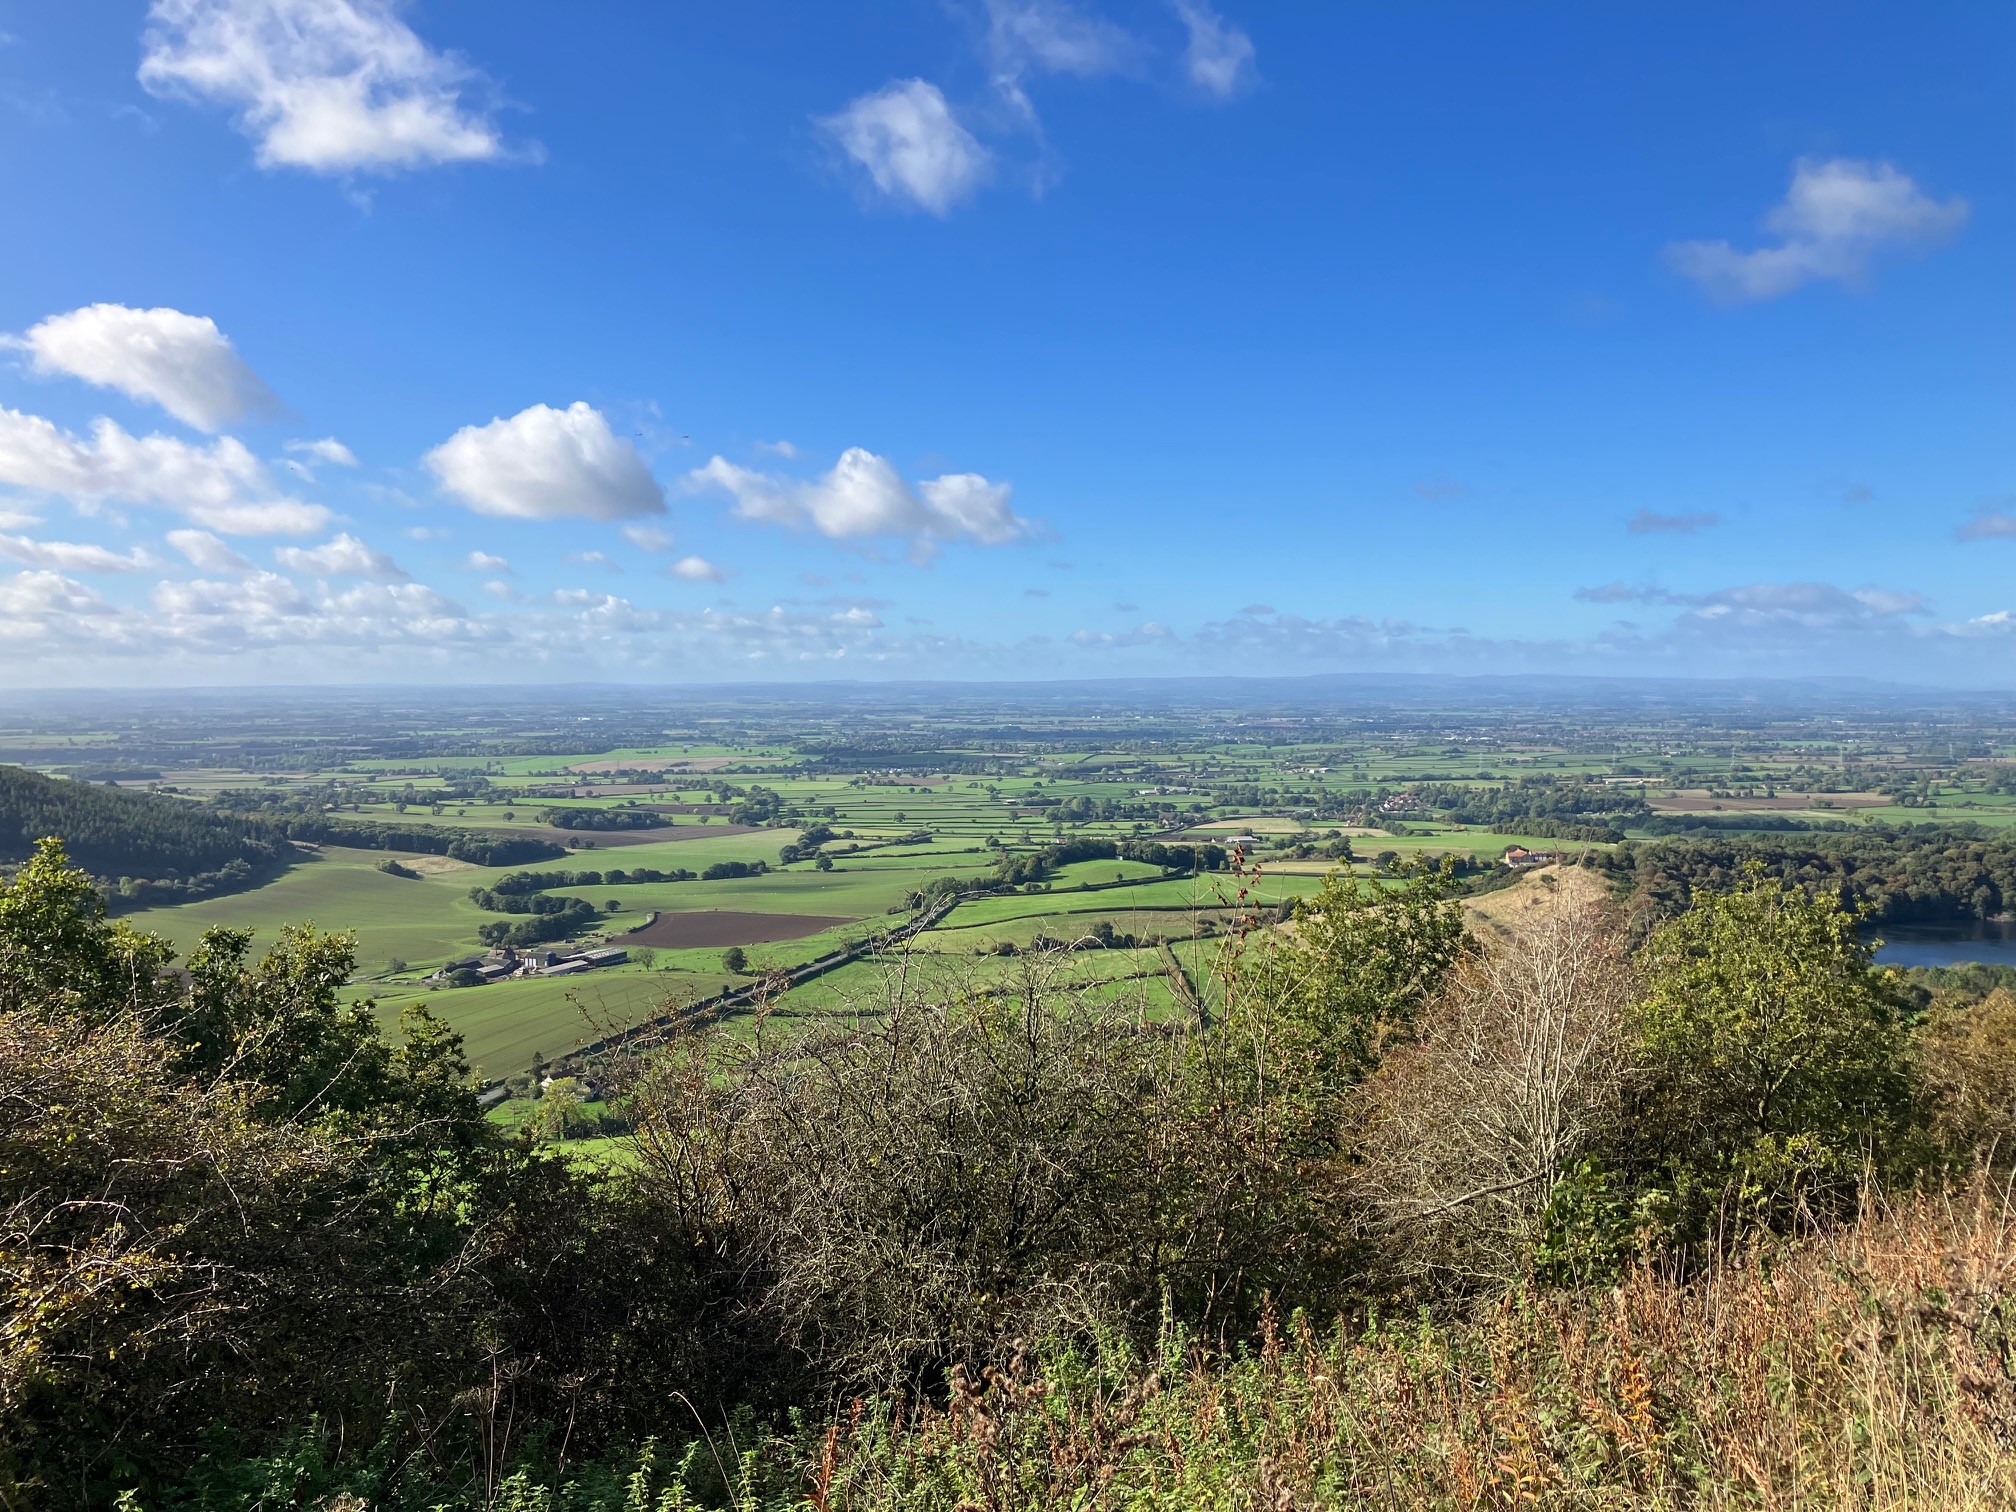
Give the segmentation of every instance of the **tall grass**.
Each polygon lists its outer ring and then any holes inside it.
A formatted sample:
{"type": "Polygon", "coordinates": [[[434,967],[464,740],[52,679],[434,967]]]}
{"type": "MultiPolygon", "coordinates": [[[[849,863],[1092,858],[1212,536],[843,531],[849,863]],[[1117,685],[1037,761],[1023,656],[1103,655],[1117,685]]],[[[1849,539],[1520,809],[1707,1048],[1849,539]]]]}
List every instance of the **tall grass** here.
{"type": "Polygon", "coordinates": [[[717,1502],[748,1508],[1053,1512],[1057,1509],[1518,1508],[1968,1508],[2016,1506],[2016,1222],[2001,1195],[1978,1189],[1958,1200],[1916,1199],[1829,1235],[1728,1256],[1691,1282],[1642,1268],[1601,1293],[1513,1293],[1484,1314],[1455,1325],[1389,1318],[1325,1330],[1299,1318],[1267,1323],[1253,1347],[1229,1357],[1206,1355],[1170,1326],[1152,1359],[1119,1344],[1057,1352],[1027,1350],[976,1377],[955,1371],[945,1403],[864,1402],[793,1437],[735,1446],[728,1435],[577,1477],[559,1487],[528,1471],[505,1483],[499,1503],[520,1512],[565,1508],[675,1509],[717,1502]]]}

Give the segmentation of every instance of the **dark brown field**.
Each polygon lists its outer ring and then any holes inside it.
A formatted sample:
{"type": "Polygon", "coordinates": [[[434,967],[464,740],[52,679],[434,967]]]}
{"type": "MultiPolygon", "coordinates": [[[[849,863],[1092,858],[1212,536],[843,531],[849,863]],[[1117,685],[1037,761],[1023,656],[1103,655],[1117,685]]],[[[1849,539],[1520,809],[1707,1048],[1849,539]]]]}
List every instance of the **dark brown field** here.
{"type": "Polygon", "coordinates": [[[649,946],[663,948],[703,948],[766,943],[800,938],[855,921],[846,917],[708,910],[678,913],[662,913],[650,923],[619,938],[624,946],[649,946]]]}

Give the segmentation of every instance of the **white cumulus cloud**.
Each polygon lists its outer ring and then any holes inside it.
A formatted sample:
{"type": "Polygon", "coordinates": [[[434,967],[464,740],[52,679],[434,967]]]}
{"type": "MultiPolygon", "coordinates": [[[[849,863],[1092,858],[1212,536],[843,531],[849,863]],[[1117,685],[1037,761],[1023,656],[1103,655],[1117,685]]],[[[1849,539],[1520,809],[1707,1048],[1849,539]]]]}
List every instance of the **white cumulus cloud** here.
{"type": "Polygon", "coordinates": [[[645,523],[636,523],[622,527],[621,534],[639,549],[649,552],[661,552],[670,548],[675,541],[671,531],[656,525],[645,523]]]}
{"type": "Polygon", "coordinates": [[[726,572],[716,565],[698,556],[689,555],[678,560],[666,569],[670,575],[685,581],[718,583],[726,580],[726,572]]]}
{"type": "Polygon", "coordinates": [[[99,303],[45,319],[9,343],[26,352],[35,372],[68,376],[159,406],[184,423],[212,434],[236,420],[278,409],[278,402],[266,385],[242,359],[212,319],[167,308],[136,309],[114,303],[99,303]]]}
{"type": "Polygon", "coordinates": [[[1875,255],[1885,249],[1933,246],[1957,233],[1971,213],[1965,199],[1935,200],[1893,165],[1848,159],[1800,160],[1795,166],[1793,181],[1784,200],[1766,215],[1764,225],[1778,240],[1751,250],[1740,250],[1725,240],[1680,242],[1667,247],[1668,263],[1724,303],[1769,300],[1823,278],[1854,285],[1865,278],[1875,255]]]}
{"type": "Polygon", "coordinates": [[[288,452],[325,464],[353,468],[358,465],[357,458],[349,447],[333,436],[311,440],[299,439],[286,441],[285,448],[288,452]]]}
{"type": "Polygon", "coordinates": [[[97,544],[35,540],[22,535],[0,534],[0,556],[33,567],[50,569],[61,572],[129,572],[147,570],[160,565],[138,547],[128,553],[120,553],[97,544]]]}
{"type": "Polygon", "coordinates": [[[234,110],[239,129],[254,141],[259,165],[334,174],[389,171],[505,157],[508,149],[484,110],[470,106],[464,90],[484,82],[466,64],[429,46],[400,17],[393,0],[153,0],[139,78],[152,93],[208,102],[234,110]]]}
{"type": "Polygon", "coordinates": [[[210,572],[250,572],[254,565],[212,533],[195,529],[179,529],[167,532],[166,541],[199,570],[210,572]]]}
{"type": "Polygon", "coordinates": [[[893,82],[878,91],[857,97],[837,113],[816,122],[865,171],[878,191],[889,199],[907,202],[942,217],[976,190],[991,174],[991,155],[961,123],[936,85],[915,78],[893,82]]]}
{"type": "Polygon", "coordinates": [[[159,583],[152,596],[153,613],[145,624],[149,639],[180,651],[230,655],[272,647],[408,648],[439,653],[459,646],[477,647],[509,638],[501,628],[470,617],[463,609],[422,584],[364,582],[337,591],[324,584],[308,590],[275,573],[260,572],[233,583],[204,580],[159,583]]]}
{"type": "Polygon", "coordinates": [[[579,400],[563,411],[538,403],[507,419],[464,427],[422,459],[446,491],[480,514],[506,518],[541,519],[572,517],[611,520],[663,513],[665,492],[633,445],[615,435],[603,413],[579,400]]]}
{"type": "Polygon", "coordinates": [[[733,464],[718,455],[688,475],[689,488],[722,490],[734,500],[735,513],[745,519],[814,530],[834,539],[899,538],[928,553],[933,544],[965,538],[990,546],[1036,536],[1039,527],[1010,508],[1011,486],[973,474],[951,474],[923,481],[913,489],[888,460],[859,447],[848,449],[830,471],[816,481],[782,479],[733,464]]]}
{"type": "Polygon", "coordinates": [[[21,572],[0,581],[0,644],[10,644],[28,650],[64,654],[84,644],[109,637],[120,618],[110,605],[83,585],[52,570],[42,569],[21,572]]]}
{"type": "Polygon", "coordinates": [[[325,577],[357,577],[383,581],[404,582],[410,577],[391,557],[347,533],[340,533],[322,545],[311,548],[279,546],[274,554],[277,561],[290,570],[325,577]]]}
{"type": "Polygon", "coordinates": [[[197,525],[231,534],[301,534],[323,528],[331,518],[328,509],[280,494],[264,466],[241,442],[227,436],[203,446],[160,435],[135,437],[107,418],[95,421],[88,440],[61,429],[47,419],[0,407],[0,483],[64,497],[86,510],[106,501],[169,507],[197,525]]]}
{"type": "Polygon", "coordinates": [[[1218,99],[1230,99],[1248,86],[1255,78],[1255,47],[1246,32],[1226,22],[1205,0],[1172,0],[1173,7],[1189,32],[1183,63],[1193,84],[1218,99]]]}
{"type": "Polygon", "coordinates": [[[470,552],[461,564],[464,569],[473,572],[508,575],[512,574],[512,566],[506,558],[479,550],[475,550],[470,552]]]}

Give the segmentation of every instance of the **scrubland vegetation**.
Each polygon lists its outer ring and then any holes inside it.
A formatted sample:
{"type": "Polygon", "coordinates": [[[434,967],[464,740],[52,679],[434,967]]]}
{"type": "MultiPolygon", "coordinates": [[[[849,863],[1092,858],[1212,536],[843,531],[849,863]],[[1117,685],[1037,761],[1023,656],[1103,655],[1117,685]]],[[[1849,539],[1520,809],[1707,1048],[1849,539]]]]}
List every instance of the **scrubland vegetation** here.
{"type": "Polygon", "coordinates": [[[1502,929],[1471,930],[1446,868],[1326,880],[1282,927],[1251,911],[1220,934],[1194,1000],[1171,1011],[1082,986],[1069,953],[1025,952],[969,987],[950,966],[887,973],[877,1012],[701,1027],[597,1073],[595,1129],[621,1157],[587,1163],[551,1143],[568,1110],[509,1128],[481,1114],[456,1035],[417,1005],[396,1038],[347,998],[348,942],[301,929],[256,958],[243,934],[212,932],[174,974],[165,945],[104,914],[100,892],[49,845],[0,892],[0,1496],[4,1506],[622,1508],[1982,1506],[2016,1497],[2016,1364],[2006,1177],[2016,1098],[2016,995],[1914,985],[1878,966],[1840,901],[1754,869],[1650,925],[1563,887],[1502,929]]]}

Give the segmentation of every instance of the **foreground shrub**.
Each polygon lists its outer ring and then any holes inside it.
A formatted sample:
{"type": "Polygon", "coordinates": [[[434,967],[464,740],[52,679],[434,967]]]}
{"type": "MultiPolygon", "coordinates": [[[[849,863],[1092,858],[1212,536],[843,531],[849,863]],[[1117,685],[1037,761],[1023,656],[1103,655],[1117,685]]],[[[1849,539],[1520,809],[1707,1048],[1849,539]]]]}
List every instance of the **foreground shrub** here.
{"type": "Polygon", "coordinates": [[[1602,912],[1562,901],[1505,939],[1471,954],[1416,1020],[1412,1039],[1391,1052],[1354,1100],[1356,1184],[1377,1224],[1388,1268],[1398,1279],[1440,1290],[1510,1286],[1531,1275],[1551,1214],[1557,1252],[1568,1241],[1563,1183],[1590,1181],[1582,1163],[1618,1144],[1625,1090],[1634,1075],[1627,1023],[1637,978],[1616,923],[1602,912]]]}
{"type": "Polygon", "coordinates": [[[1265,1126],[1213,1069],[1214,1050],[1186,1034],[1056,986],[1051,962],[1031,958],[1011,996],[947,993],[923,1002],[898,996],[885,1017],[774,1041],[716,1033],[692,1038],[661,1057],[636,1093],[638,1189],[673,1214],[691,1249],[744,1279],[743,1308],[836,1383],[936,1380],[955,1362],[976,1367],[1019,1338],[1149,1324],[1165,1288],[1204,1326],[1229,1326],[1311,1260],[1291,1172],[1272,1156],[1265,1126]]]}
{"type": "MultiPolygon", "coordinates": [[[[1982,1191],[1951,1204],[1926,1200],[1870,1216],[1828,1239],[1745,1248],[1686,1284],[1641,1266],[1613,1289],[1511,1295],[1471,1322],[1383,1321],[1352,1331],[1265,1322],[1254,1346],[1226,1358],[1201,1351],[1172,1323],[1146,1352],[1115,1338],[1011,1352],[996,1369],[953,1372],[943,1400],[874,1396],[779,1437],[720,1422],[703,1432],[667,1411],[663,1439],[559,1473],[549,1460],[521,1465],[490,1486],[418,1489],[371,1505],[548,1512],[681,1512],[704,1506],[747,1512],[1102,1512],[1106,1509],[1470,1509],[1855,1508],[1875,1512],[2008,1506],[2016,1497],[2016,1224],[1998,1197],[1982,1191]]],[[[218,1512],[338,1489],[318,1458],[298,1455],[210,1470],[218,1495],[167,1504],[218,1512]]]]}
{"type": "Polygon", "coordinates": [[[1628,1507],[1685,1506],[1968,1507],[2007,1504],[2016,1493],[2016,1380],[2008,1348],[2016,1314],[2016,1229],[1999,1201],[1982,1200],[1951,1208],[1925,1202],[1869,1221],[1831,1242],[1733,1256],[1689,1286],[1638,1269],[1615,1291],[1510,1297],[1473,1326],[1381,1325],[1356,1336],[1326,1335],[1295,1321],[1226,1366],[1061,1355],[956,1385],[950,1405],[898,1419],[884,1412],[837,1431],[831,1469],[811,1460],[816,1505],[839,1507],[1628,1507]]]}
{"type": "Polygon", "coordinates": [[[1630,1156],[1674,1190],[1682,1233],[1700,1239],[1712,1222],[1784,1224],[1807,1215],[1852,1212],[1866,1170],[1901,1173],[1910,1155],[1910,1128],[1918,1117],[1907,1067],[1906,1000],[1896,975],[1873,964],[1873,947],[1859,935],[1857,915],[1753,868],[1744,887],[1724,895],[1697,895],[1692,909],[1654,930],[1639,958],[1648,987],[1636,1015],[1644,1073],[1634,1108],[1630,1156]]]}

